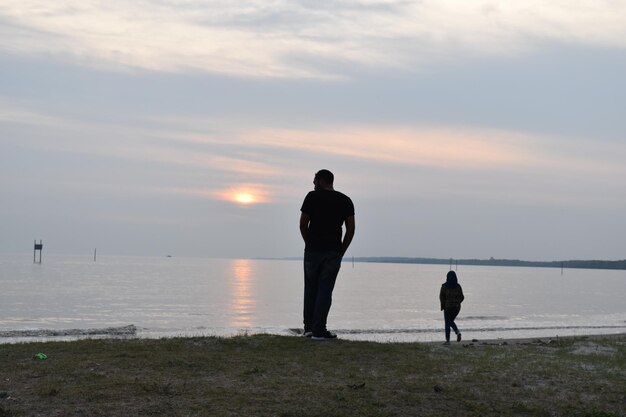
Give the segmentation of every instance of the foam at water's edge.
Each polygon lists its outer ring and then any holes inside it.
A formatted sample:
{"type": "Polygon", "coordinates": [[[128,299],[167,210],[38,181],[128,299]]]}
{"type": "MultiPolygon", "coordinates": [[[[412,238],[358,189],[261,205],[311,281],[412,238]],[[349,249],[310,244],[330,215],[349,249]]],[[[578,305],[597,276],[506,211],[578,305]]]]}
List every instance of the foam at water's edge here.
{"type": "MultiPolygon", "coordinates": [[[[129,326],[103,328],[99,329],[63,329],[59,330],[43,329],[16,330],[0,331],[0,337],[12,338],[19,337],[36,337],[81,336],[132,336],[137,335],[139,329],[134,325],[128,325],[129,326]]],[[[547,326],[517,327],[497,327],[483,328],[477,327],[465,328],[466,331],[483,332],[519,331],[540,330],[557,330],[614,329],[626,329],[626,326],[608,325],[601,325],[597,326],[547,326]]],[[[393,334],[404,333],[408,334],[417,333],[427,333],[440,332],[441,328],[372,328],[370,329],[335,329],[336,332],[344,334],[393,334]]],[[[287,329],[292,333],[299,333],[302,329],[287,329]]],[[[255,329],[254,333],[263,332],[263,329],[255,329]]]]}
{"type": "Polygon", "coordinates": [[[56,337],[79,336],[132,336],[137,334],[137,328],[133,325],[127,325],[129,326],[117,327],[111,327],[99,329],[65,329],[59,330],[43,329],[21,330],[0,331],[0,338],[12,338],[35,337],[56,337]]]}

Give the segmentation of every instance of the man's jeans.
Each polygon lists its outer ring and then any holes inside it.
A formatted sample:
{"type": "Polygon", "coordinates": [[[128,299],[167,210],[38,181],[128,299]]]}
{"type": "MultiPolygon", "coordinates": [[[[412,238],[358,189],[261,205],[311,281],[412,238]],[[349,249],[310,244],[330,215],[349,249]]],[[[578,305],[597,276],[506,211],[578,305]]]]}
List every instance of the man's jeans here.
{"type": "Polygon", "coordinates": [[[335,251],[317,252],[309,252],[305,251],[304,258],[304,326],[305,332],[311,331],[315,334],[320,334],[326,331],[326,326],[328,314],[332,303],[332,294],[337,276],[341,266],[342,256],[339,252],[335,251]]]}

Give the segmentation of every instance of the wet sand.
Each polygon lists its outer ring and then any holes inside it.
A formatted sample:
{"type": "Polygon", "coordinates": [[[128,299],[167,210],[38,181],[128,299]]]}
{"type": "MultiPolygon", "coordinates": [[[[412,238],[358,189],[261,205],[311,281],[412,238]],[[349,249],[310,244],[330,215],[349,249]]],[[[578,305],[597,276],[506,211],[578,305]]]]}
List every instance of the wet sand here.
{"type": "MultiPolygon", "coordinates": [[[[568,340],[572,339],[583,340],[587,340],[618,339],[616,340],[626,339],[626,333],[617,333],[615,334],[605,334],[581,335],[545,337],[525,338],[509,338],[487,339],[472,339],[462,340],[461,342],[451,341],[449,346],[488,345],[506,346],[509,345],[548,345],[552,343],[556,343],[561,340],[568,340]]],[[[436,345],[443,345],[443,341],[439,342],[426,342],[427,344],[436,345]]]]}

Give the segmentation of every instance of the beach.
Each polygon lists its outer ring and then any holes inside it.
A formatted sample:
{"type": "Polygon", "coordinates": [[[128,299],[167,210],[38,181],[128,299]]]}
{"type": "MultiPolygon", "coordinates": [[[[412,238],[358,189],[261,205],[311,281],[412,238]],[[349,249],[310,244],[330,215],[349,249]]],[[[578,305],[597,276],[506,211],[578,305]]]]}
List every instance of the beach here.
{"type": "MultiPolygon", "coordinates": [[[[593,334],[581,336],[562,336],[542,337],[506,338],[486,339],[482,340],[474,339],[462,341],[461,345],[475,344],[484,345],[496,345],[500,346],[515,345],[532,345],[530,344],[542,345],[558,343],[562,341],[573,340],[621,340],[626,339],[626,333],[616,333],[614,334],[593,334]]],[[[437,344],[439,342],[430,342],[433,344],[437,344]]],[[[453,346],[455,343],[451,343],[453,346]]]]}

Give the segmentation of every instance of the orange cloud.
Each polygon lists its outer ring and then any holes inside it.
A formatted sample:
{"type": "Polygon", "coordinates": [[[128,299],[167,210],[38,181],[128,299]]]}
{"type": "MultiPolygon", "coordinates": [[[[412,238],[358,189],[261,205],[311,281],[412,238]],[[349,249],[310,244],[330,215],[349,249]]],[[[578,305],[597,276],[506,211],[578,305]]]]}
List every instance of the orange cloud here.
{"type": "Polygon", "coordinates": [[[347,157],[385,162],[452,168],[491,168],[512,165],[526,165],[537,159],[534,154],[526,145],[534,139],[519,134],[489,130],[417,129],[389,128],[369,128],[359,127],[352,129],[344,129],[335,131],[269,130],[253,132],[247,135],[248,141],[264,145],[317,153],[327,153],[347,157]]]}

